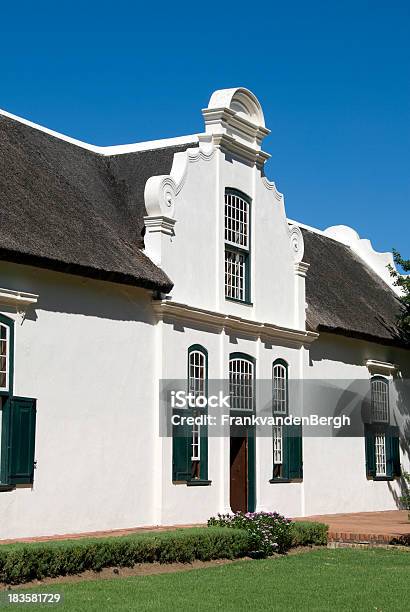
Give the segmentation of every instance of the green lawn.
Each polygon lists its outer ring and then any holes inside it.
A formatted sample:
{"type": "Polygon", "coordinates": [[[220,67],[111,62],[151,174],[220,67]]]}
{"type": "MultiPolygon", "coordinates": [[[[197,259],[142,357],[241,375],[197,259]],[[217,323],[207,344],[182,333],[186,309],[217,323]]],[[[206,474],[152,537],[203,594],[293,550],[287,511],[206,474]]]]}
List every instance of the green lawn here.
{"type": "MultiPolygon", "coordinates": [[[[241,561],[232,564],[171,574],[89,581],[45,587],[34,589],[43,592],[60,591],[64,596],[64,603],[56,606],[44,606],[55,610],[86,611],[116,610],[161,611],[177,610],[181,611],[244,610],[256,611],[263,610],[350,611],[390,611],[409,610],[409,600],[408,592],[410,561],[410,551],[375,549],[318,549],[311,552],[291,555],[269,560],[241,561]]],[[[31,604],[21,607],[9,606],[13,609],[35,609],[39,607],[31,604]]]]}

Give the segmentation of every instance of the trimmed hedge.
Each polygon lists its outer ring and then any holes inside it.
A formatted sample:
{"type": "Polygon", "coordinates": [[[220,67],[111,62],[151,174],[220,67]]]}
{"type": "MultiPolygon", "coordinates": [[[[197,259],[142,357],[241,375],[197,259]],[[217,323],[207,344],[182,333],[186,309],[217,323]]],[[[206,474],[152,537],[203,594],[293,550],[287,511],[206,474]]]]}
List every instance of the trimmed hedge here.
{"type": "Polygon", "coordinates": [[[23,544],[9,547],[0,545],[0,581],[9,584],[16,584],[38,579],[76,574],[89,570],[99,571],[106,567],[131,567],[140,563],[171,563],[176,562],[189,563],[197,559],[205,561],[215,559],[227,558],[231,559],[246,556],[250,548],[250,538],[247,531],[213,527],[215,528],[187,529],[159,533],[137,534],[130,536],[91,540],[60,541],[49,543],[23,544]]]}
{"type": "Polygon", "coordinates": [[[292,546],[326,545],[328,541],[328,525],[318,522],[300,521],[292,522],[292,546]]]}

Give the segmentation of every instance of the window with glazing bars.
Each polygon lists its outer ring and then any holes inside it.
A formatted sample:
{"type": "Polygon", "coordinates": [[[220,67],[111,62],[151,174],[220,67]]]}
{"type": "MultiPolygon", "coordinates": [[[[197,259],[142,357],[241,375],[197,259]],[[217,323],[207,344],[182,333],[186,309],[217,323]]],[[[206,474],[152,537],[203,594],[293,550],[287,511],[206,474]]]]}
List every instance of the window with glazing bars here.
{"type": "Polygon", "coordinates": [[[250,204],[245,198],[232,191],[225,192],[225,296],[228,298],[243,301],[249,301],[250,290],[249,285],[250,222],[250,204]]]}
{"type": "Polygon", "coordinates": [[[371,381],[371,396],[372,416],[372,420],[378,422],[389,422],[389,384],[387,380],[382,378],[373,378],[371,381]]]}
{"type": "MultiPolygon", "coordinates": [[[[188,384],[190,393],[197,397],[206,393],[206,359],[204,353],[197,350],[189,352],[189,362],[188,366],[189,370],[188,384]]],[[[191,462],[200,462],[200,427],[198,424],[194,424],[192,428],[191,457],[191,462]]],[[[193,472],[199,471],[199,464],[196,469],[194,466],[193,472]]]]}
{"type": "Polygon", "coordinates": [[[376,476],[386,476],[386,437],[384,433],[379,433],[375,435],[375,448],[376,470],[376,476]]]}
{"type": "Polygon", "coordinates": [[[242,358],[231,358],[229,364],[229,385],[231,410],[253,410],[254,406],[254,366],[253,362],[242,358]]]}
{"type": "Polygon", "coordinates": [[[283,430],[281,424],[273,427],[273,459],[274,465],[283,465],[283,430]]]}
{"type": "Polygon", "coordinates": [[[272,377],[273,407],[273,412],[277,414],[286,414],[288,405],[288,391],[287,366],[281,362],[275,362],[273,365],[272,377]]]}

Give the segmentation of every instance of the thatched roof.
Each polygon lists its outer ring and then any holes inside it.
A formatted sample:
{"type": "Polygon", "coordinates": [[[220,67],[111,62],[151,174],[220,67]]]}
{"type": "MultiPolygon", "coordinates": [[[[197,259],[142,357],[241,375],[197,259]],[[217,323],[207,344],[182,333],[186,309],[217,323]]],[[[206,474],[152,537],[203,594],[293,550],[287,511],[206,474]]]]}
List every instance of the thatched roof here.
{"type": "Polygon", "coordinates": [[[396,325],[397,316],[400,309],[400,304],[396,295],[386,283],[357,255],[349,247],[323,235],[302,228],[305,245],[304,261],[310,264],[306,279],[307,323],[310,329],[326,331],[388,344],[400,343],[400,337],[396,325]]]}
{"type": "Polygon", "coordinates": [[[60,139],[0,114],[0,259],[44,267],[67,272],[160,290],[166,292],[172,288],[172,282],[139,248],[142,244],[141,233],[145,211],[143,194],[146,181],[152,174],[166,174],[170,172],[174,153],[191,145],[172,146],[161,149],[106,157],[60,139]]]}
{"type": "MultiPolygon", "coordinates": [[[[169,292],[172,281],[142,251],[145,208],[144,199],[145,183],[151,175],[170,174],[174,153],[199,144],[194,142],[132,153],[104,156],[0,114],[0,259],[169,292]]],[[[397,343],[396,317],[399,307],[397,298],[388,286],[350,249],[337,241],[304,229],[305,259],[310,265],[306,284],[308,308],[307,316],[309,328],[389,343],[397,343]]]]}

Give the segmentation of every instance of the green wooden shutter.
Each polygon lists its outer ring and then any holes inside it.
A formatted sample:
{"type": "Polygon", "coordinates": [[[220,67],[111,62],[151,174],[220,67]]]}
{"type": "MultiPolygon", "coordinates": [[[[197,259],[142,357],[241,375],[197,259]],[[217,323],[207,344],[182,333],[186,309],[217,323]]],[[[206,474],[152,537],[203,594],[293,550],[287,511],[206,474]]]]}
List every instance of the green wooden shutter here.
{"type": "MultiPolygon", "coordinates": [[[[172,466],[172,477],[173,481],[187,481],[191,480],[192,472],[191,474],[192,466],[191,455],[192,449],[191,445],[192,441],[192,428],[185,424],[181,425],[173,425],[172,466]]],[[[191,416],[191,411],[186,410],[174,410],[172,414],[186,417],[191,416]]]]}
{"type": "Polygon", "coordinates": [[[283,425],[282,428],[282,478],[286,480],[289,479],[289,446],[288,427],[290,426],[283,425]]]}
{"type": "Polygon", "coordinates": [[[386,433],[386,475],[389,477],[401,476],[400,456],[399,441],[399,433],[397,427],[389,427],[386,433]]]}
{"type": "Polygon", "coordinates": [[[36,400],[28,398],[12,397],[8,403],[8,480],[8,484],[32,484],[34,473],[35,435],[36,421],[36,400]]]}
{"type": "Polygon", "coordinates": [[[369,426],[365,426],[365,444],[366,466],[366,471],[367,477],[372,478],[376,477],[376,469],[375,446],[375,438],[373,432],[369,426]]]}
{"type": "MultiPolygon", "coordinates": [[[[208,425],[206,424],[200,427],[200,480],[208,480],[208,425]]],[[[207,415],[207,412],[203,413],[207,415]]]]}
{"type": "Polygon", "coordinates": [[[302,429],[300,425],[288,425],[283,427],[284,437],[284,458],[285,462],[284,469],[284,477],[290,479],[299,479],[303,478],[302,440],[302,429]]]}

